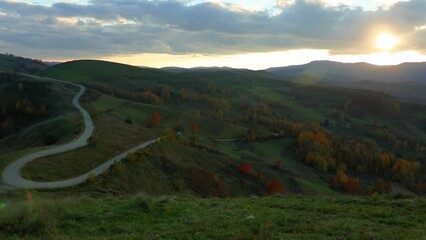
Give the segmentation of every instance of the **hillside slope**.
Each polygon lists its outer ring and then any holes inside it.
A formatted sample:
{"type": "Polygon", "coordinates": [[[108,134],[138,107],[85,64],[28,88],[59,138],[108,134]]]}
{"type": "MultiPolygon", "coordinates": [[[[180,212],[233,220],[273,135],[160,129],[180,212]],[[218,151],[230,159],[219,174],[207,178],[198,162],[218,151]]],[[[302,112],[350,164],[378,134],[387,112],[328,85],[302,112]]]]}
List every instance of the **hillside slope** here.
{"type": "MultiPolygon", "coordinates": [[[[42,74],[78,81],[90,89],[87,103],[97,114],[100,122],[105,119],[114,119],[118,134],[122,128],[147,129],[158,136],[179,135],[196,149],[192,156],[180,156],[180,151],[191,152],[186,145],[178,145],[173,148],[165,148],[150,161],[135,165],[130,161],[119,167],[120,171],[112,170],[109,176],[93,179],[101,183],[94,189],[110,191],[121,191],[129,187],[125,192],[142,191],[155,188],[155,183],[137,177],[144,171],[157,172],[159,184],[164,191],[146,193],[173,193],[176,182],[182,185],[183,192],[191,189],[187,176],[181,173],[189,166],[200,168],[212,179],[228,181],[233,178],[241,181],[250,180],[242,194],[261,194],[269,181],[278,180],[290,192],[307,194],[330,193],[334,190],[365,193],[389,191],[390,186],[401,185],[411,191],[421,193],[423,184],[426,179],[426,143],[425,106],[404,102],[385,94],[375,91],[355,90],[338,87],[300,84],[283,80],[268,73],[237,69],[195,69],[174,73],[100,61],[74,61],[49,68],[42,74]],[[214,156],[209,156],[206,170],[198,162],[203,155],[203,149],[213,149],[229,160],[213,163],[214,156]],[[119,173],[127,169],[133,169],[123,178],[119,173]],[[142,188],[131,179],[143,181],[142,188]],[[175,153],[176,159],[170,157],[170,153],[175,153]]],[[[62,160],[42,159],[27,167],[29,177],[46,180],[59,179],[65,175],[63,171],[54,171],[62,166],[73,166],[71,173],[78,174],[85,167],[72,161],[81,154],[87,154],[91,151],[102,157],[89,157],[87,161],[94,165],[105,159],[109,143],[102,141],[79,153],[57,156],[62,160]]],[[[98,129],[100,139],[114,132],[104,127],[98,129]]],[[[117,149],[123,149],[124,145],[117,142],[117,149]]]]}
{"type": "Polygon", "coordinates": [[[19,72],[23,73],[34,74],[39,72],[47,68],[48,66],[44,63],[42,61],[31,59],[16,56],[9,54],[0,54],[0,71],[19,72]]]}
{"type": "Polygon", "coordinates": [[[362,81],[367,80],[381,82],[404,82],[409,81],[426,83],[426,63],[405,63],[393,66],[380,66],[363,63],[343,63],[327,61],[315,61],[304,65],[292,66],[266,69],[267,71],[280,76],[291,77],[301,76],[304,75],[316,77],[326,81],[347,82],[362,81]]]}

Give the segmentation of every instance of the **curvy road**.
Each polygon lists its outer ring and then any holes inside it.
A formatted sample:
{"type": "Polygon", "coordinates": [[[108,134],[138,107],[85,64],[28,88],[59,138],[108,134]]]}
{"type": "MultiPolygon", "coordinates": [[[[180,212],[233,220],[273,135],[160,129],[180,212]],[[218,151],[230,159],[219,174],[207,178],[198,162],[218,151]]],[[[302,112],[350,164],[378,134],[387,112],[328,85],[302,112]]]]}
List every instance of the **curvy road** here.
{"type": "Polygon", "coordinates": [[[92,135],[94,130],[93,122],[88,112],[80,105],[79,100],[86,90],[84,86],[77,84],[51,79],[48,80],[63,83],[79,87],[80,89],[73,99],[72,104],[79,110],[83,117],[85,126],[85,129],[82,135],[78,138],[68,143],[37,152],[31,154],[17,159],[5,168],[2,174],[2,182],[0,185],[0,192],[16,189],[50,189],[74,186],[84,182],[91,176],[100,174],[106,170],[117,161],[120,161],[125,158],[128,154],[136,151],[139,149],[144,148],[160,140],[160,138],[148,141],[132,148],[108,160],[99,166],[82,175],[69,179],[51,182],[40,182],[24,179],[21,174],[23,167],[28,163],[36,159],[62,153],[80,148],[87,145],[89,139],[92,135]]]}

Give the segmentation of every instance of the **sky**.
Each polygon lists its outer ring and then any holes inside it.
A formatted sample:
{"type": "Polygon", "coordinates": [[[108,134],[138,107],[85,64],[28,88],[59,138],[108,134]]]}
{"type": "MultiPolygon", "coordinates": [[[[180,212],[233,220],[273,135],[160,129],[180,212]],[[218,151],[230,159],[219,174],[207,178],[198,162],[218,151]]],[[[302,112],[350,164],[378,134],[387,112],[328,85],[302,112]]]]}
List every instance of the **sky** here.
{"type": "Polygon", "coordinates": [[[61,1],[45,0],[0,0],[0,52],[51,61],[66,61],[76,59],[99,59],[141,66],[161,67],[168,66],[190,67],[203,66],[224,66],[255,69],[301,64],[316,60],[328,60],[346,62],[365,62],[382,65],[397,64],[404,62],[426,62],[426,0],[223,0],[65,0],[61,1]]]}

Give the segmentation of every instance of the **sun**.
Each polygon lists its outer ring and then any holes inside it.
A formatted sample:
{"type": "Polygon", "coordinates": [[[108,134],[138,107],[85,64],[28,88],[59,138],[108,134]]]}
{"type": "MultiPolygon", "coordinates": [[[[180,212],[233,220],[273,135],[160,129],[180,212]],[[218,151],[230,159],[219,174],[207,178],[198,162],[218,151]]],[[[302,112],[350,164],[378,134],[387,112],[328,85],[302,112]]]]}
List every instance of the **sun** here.
{"type": "Polygon", "coordinates": [[[392,35],[393,34],[385,33],[381,33],[377,38],[376,43],[376,47],[382,50],[390,50],[394,48],[399,42],[399,39],[392,35]]]}

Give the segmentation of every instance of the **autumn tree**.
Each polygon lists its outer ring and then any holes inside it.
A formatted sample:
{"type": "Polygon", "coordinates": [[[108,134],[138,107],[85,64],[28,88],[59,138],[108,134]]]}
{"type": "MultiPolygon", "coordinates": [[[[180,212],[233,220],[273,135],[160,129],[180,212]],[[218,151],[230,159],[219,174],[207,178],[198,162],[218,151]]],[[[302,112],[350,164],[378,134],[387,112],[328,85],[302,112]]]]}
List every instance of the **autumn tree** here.
{"type": "Polygon", "coordinates": [[[352,178],[346,175],[346,174],[342,169],[338,169],[335,174],[332,178],[330,182],[331,186],[335,188],[351,193],[355,193],[359,194],[363,192],[363,190],[358,179],[352,178]]]}
{"type": "Polygon", "coordinates": [[[161,117],[159,112],[155,112],[154,114],[148,117],[146,125],[150,128],[154,127],[158,127],[159,126],[161,121],[161,117]]]}
{"type": "Polygon", "coordinates": [[[154,104],[158,105],[162,105],[163,103],[162,99],[150,90],[149,90],[142,92],[142,97],[144,101],[145,102],[154,104]]]}
{"type": "Polygon", "coordinates": [[[380,178],[375,181],[373,186],[372,193],[374,193],[381,194],[389,191],[390,189],[390,185],[386,183],[386,181],[384,179],[380,178]]]}
{"type": "Polygon", "coordinates": [[[335,169],[337,164],[333,156],[333,151],[332,142],[330,138],[326,134],[322,132],[303,132],[299,134],[297,140],[298,152],[298,156],[308,164],[315,167],[319,170],[325,172],[330,169],[335,169]]]}
{"type": "Polygon", "coordinates": [[[417,176],[420,171],[420,166],[421,168],[420,162],[413,161],[409,161],[404,159],[401,159],[396,161],[392,169],[393,173],[393,177],[403,183],[407,184],[411,184],[415,182],[417,176]]]}

